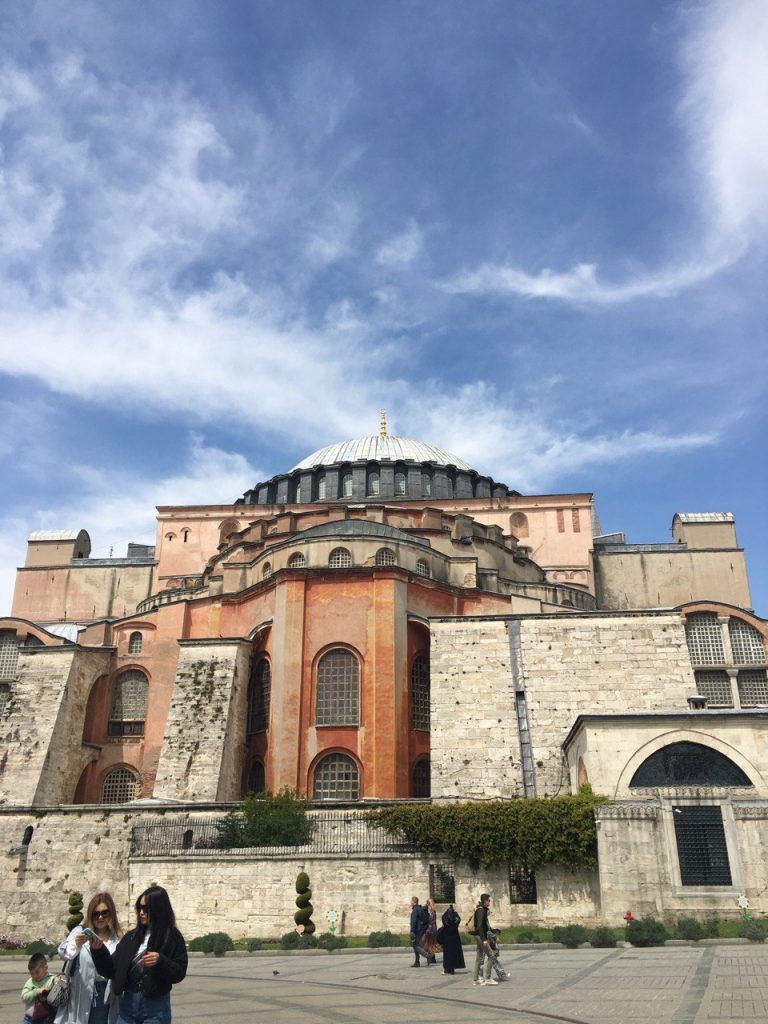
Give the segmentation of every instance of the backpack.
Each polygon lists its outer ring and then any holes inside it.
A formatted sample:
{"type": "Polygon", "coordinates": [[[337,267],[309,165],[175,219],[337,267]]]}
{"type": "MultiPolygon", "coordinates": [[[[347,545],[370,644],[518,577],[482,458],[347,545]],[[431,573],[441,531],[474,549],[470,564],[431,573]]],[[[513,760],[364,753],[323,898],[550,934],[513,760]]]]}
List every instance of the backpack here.
{"type": "Polygon", "coordinates": [[[472,915],[467,922],[467,929],[469,935],[476,936],[479,934],[476,921],[476,916],[477,910],[475,910],[472,915]]]}
{"type": "Polygon", "coordinates": [[[423,905],[419,907],[420,913],[420,927],[422,932],[428,928],[430,919],[428,909],[423,905]]]}

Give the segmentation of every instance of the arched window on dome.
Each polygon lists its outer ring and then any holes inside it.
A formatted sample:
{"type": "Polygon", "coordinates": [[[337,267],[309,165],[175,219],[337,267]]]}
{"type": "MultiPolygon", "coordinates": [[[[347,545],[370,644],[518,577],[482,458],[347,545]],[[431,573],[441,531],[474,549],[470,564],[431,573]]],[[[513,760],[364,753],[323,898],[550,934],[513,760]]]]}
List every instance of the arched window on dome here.
{"type": "Polygon", "coordinates": [[[148,685],[147,677],[139,670],[130,670],[120,674],[115,681],[108,726],[108,736],[143,736],[146,716],[148,685]]]}
{"type": "Polygon", "coordinates": [[[340,476],[340,490],[339,497],[344,498],[351,498],[353,489],[353,477],[351,467],[346,466],[342,468],[340,476]]]}
{"type": "Polygon", "coordinates": [[[319,471],[314,478],[315,490],[315,496],[316,500],[323,501],[327,499],[327,486],[326,475],[324,471],[319,471]]]}
{"type": "Polygon", "coordinates": [[[143,640],[142,633],[138,631],[135,631],[130,634],[128,646],[128,654],[137,655],[141,653],[143,644],[143,640]]]}
{"type": "Polygon", "coordinates": [[[358,660],[351,652],[343,648],[334,648],[323,655],[317,663],[316,678],[315,724],[319,726],[359,725],[360,673],[358,660]]]}
{"type": "Polygon", "coordinates": [[[426,756],[416,761],[413,767],[412,776],[412,798],[429,798],[431,795],[431,780],[430,759],[426,756]]]}
{"type": "Polygon", "coordinates": [[[376,566],[391,566],[396,564],[396,558],[394,552],[388,548],[381,548],[376,552],[375,561],[376,566]]]}
{"type": "Polygon", "coordinates": [[[513,512],[510,517],[510,528],[513,535],[519,539],[529,537],[529,525],[527,515],[522,512],[513,512]]]}
{"type": "Polygon", "coordinates": [[[430,670],[429,659],[426,654],[422,653],[413,658],[411,670],[411,725],[413,729],[430,730],[430,670]]]}
{"type": "Polygon", "coordinates": [[[304,554],[300,552],[292,554],[288,563],[288,567],[292,569],[304,568],[306,565],[306,560],[304,554]]]}
{"type": "Polygon", "coordinates": [[[300,482],[298,475],[295,476],[290,478],[289,477],[287,489],[287,502],[290,504],[294,504],[298,502],[300,482]]]}
{"type": "Polygon", "coordinates": [[[449,469],[446,474],[446,498],[452,498],[455,496],[455,472],[449,469]]]}
{"type": "Polygon", "coordinates": [[[366,492],[367,496],[379,496],[380,492],[380,473],[378,465],[372,463],[368,468],[366,474],[366,492]]]}
{"type": "Polygon", "coordinates": [[[332,753],[322,758],[315,767],[313,782],[313,799],[317,801],[355,801],[359,799],[359,771],[356,763],[350,756],[339,753],[332,753]]]}
{"type": "Polygon", "coordinates": [[[429,578],[430,576],[430,567],[428,562],[424,559],[418,559],[416,565],[416,574],[422,577],[429,578]]]}
{"type": "Polygon", "coordinates": [[[402,463],[395,464],[394,479],[394,495],[397,497],[405,497],[407,494],[407,471],[405,467],[402,463]]]}
{"type": "Polygon", "coordinates": [[[331,551],[328,564],[329,568],[336,569],[348,568],[352,566],[352,556],[348,549],[339,546],[331,551]]]}
{"type": "Polygon", "coordinates": [[[128,767],[122,766],[109,771],[104,778],[102,785],[101,802],[105,804],[121,804],[130,802],[137,797],[140,787],[140,776],[128,767]]]}
{"type": "Polygon", "coordinates": [[[423,467],[421,473],[421,489],[423,497],[431,497],[432,493],[432,472],[430,467],[423,467]]]}
{"type": "Polygon", "coordinates": [[[271,669],[269,661],[264,656],[257,660],[252,669],[248,695],[248,709],[247,730],[249,735],[258,732],[268,730],[271,690],[271,669]]]}

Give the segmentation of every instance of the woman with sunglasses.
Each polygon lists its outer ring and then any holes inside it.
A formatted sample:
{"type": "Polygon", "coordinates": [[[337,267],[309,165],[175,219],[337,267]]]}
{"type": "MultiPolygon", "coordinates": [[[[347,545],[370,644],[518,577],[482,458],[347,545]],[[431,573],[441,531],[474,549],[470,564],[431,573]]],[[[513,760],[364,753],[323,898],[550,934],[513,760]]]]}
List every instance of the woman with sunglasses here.
{"type": "Polygon", "coordinates": [[[116,1024],[171,1024],[170,990],[173,985],[183,980],[186,974],[188,961],[185,941],[175,925],[175,917],[167,892],[160,886],[152,886],[140,894],[136,902],[137,926],[123,936],[113,953],[98,939],[91,939],[92,956],[98,970],[105,976],[113,979],[113,990],[119,998],[119,1014],[116,1024]]]}
{"type": "Polygon", "coordinates": [[[71,983],[70,996],[66,1006],[57,1014],[56,1024],[116,1024],[118,1010],[117,999],[113,996],[111,982],[97,971],[91,953],[85,928],[91,929],[110,952],[115,950],[122,933],[113,899],[107,891],[96,894],[89,902],[83,922],[74,928],[59,947],[59,955],[70,964],[69,973],[71,983]]]}

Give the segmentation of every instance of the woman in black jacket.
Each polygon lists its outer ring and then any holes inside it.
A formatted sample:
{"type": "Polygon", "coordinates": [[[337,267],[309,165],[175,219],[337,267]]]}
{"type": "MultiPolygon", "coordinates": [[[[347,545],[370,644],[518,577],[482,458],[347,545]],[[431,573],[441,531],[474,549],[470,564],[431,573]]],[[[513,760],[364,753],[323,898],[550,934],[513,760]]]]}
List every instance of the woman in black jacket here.
{"type": "Polygon", "coordinates": [[[99,940],[91,939],[92,957],[99,973],[113,980],[113,990],[120,999],[120,1010],[117,1024],[171,1024],[170,992],[172,985],[182,981],[186,974],[188,961],[185,941],[175,926],[175,917],[167,892],[160,886],[152,886],[140,894],[136,902],[137,926],[123,937],[112,955],[99,940]]]}

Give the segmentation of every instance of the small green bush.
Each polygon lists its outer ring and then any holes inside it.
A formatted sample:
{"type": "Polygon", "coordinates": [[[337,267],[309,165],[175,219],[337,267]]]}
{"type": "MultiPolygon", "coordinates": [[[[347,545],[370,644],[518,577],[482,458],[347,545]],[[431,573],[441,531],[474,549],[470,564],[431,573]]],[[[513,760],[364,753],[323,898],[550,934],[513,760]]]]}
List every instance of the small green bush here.
{"type": "Polygon", "coordinates": [[[587,941],[588,937],[587,929],[584,926],[576,924],[572,924],[564,927],[557,927],[553,929],[553,941],[561,943],[568,948],[576,948],[587,941]]]}
{"type": "Polygon", "coordinates": [[[704,934],[705,938],[715,938],[719,937],[719,919],[714,916],[713,917],[709,917],[703,922],[704,934]]]}
{"type": "Polygon", "coordinates": [[[518,933],[515,941],[519,944],[534,944],[542,941],[540,937],[533,931],[522,931],[518,933]]]}
{"type": "Polygon", "coordinates": [[[42,953],[49,958],[54,956],[57,951],[57,946],[47,942],[43,939],[39,939],[28,942],[24,949],[24,953],[30,956],[36,953],[42,953]]]}
{"type": "Polygon", "coordinates": [[[392,947],[401,945],[401,939],[399,935],[395,934],[388,930],[383,931],[374,931],[368,936],[367,945],[372,948],[392,947]]]}
{"type": "Polygon", "coordinates": [[[218,956],[223,956],[225,952],[234,949],[234,942],[227,933],[217,932],[215,933],[208,933],[202,936],[193,938],[188,944],[189,951],[194,952],[213,953],[218,956]]]}
{"type": "Polygon", "coordinates": [[[337,949],[346,948],[348,945],[347,938],[343,936],[339,936],[328,932],[321,935],[316,941],[319,948],[332,952],[337,949]]]}
{"type": "Polygon", "coordinates": [[[254,937],[246,939],[245,946],[246,944],[246,949],[250,952],[261,950],[263,946],[262,940],[254,937]]]}
{"type": "Polygon", "coordinates": [[[699,921],[693,918],[681,918],[676,922],[675,933],[675,938],[692,941],[697,941],[705,937],[705,929],[699,921]]]}
{"type": "Polygon", "coordinates": [[[651,917],[632,920],[627,926],[625,934],[628,942],[637,947],[659,946],[664,944],[669,937],[669,933],[663,924],[651,917]]]}
{"type": "Polygon", "coordinates": [[[743,923],[739,931],[740,937],[746,938],[754,942],[764,942],[768,936],[768,921],[752,919],[743,923]]]}
{"type": "Polygon", "coordinates": [[[618,944],[612,928],[606,926],[602,926],[595,929],[589,933],[588,940],[593,947],[602,948],[613,948],[618,944]]]}
{"type": "Polygon", "coordinates": [[[307,949],[317,947],[318,943],[317,937],[310,933],[306,933],[300,934],[294,931],[283,934],[280,940],[280,946],[284,949],[307,949]]]}

